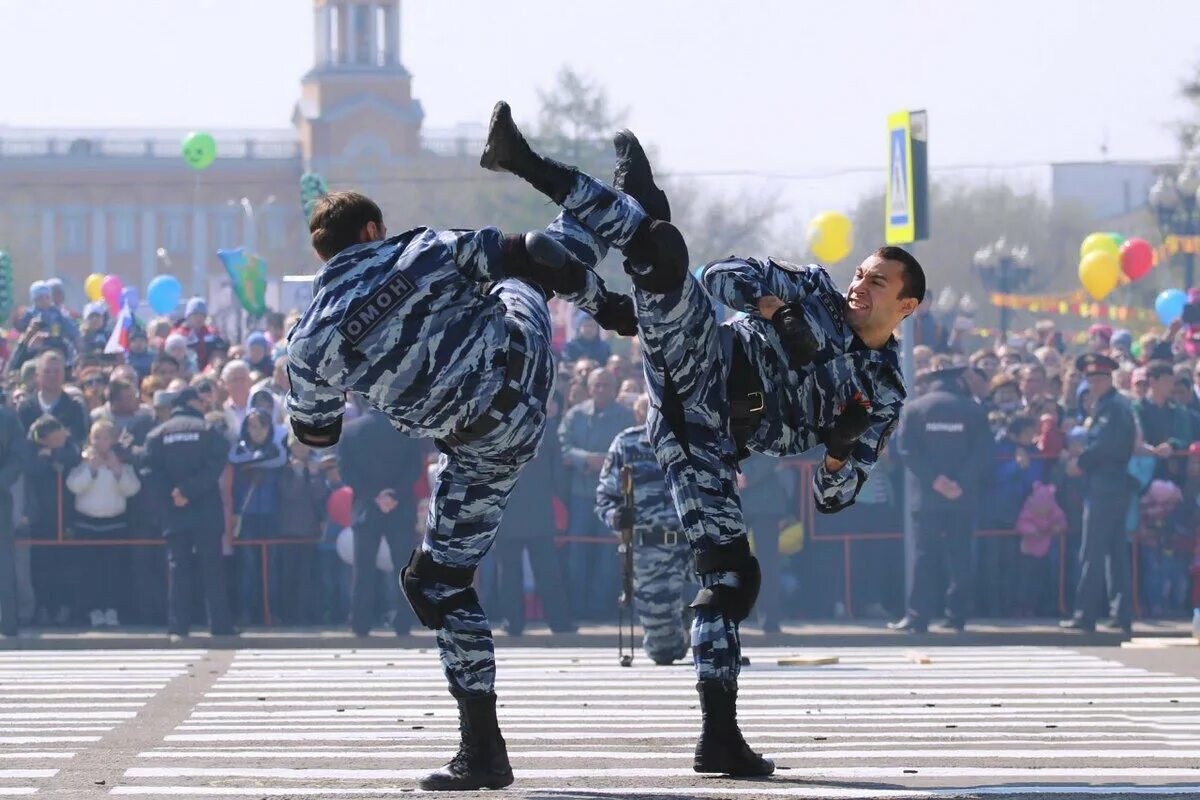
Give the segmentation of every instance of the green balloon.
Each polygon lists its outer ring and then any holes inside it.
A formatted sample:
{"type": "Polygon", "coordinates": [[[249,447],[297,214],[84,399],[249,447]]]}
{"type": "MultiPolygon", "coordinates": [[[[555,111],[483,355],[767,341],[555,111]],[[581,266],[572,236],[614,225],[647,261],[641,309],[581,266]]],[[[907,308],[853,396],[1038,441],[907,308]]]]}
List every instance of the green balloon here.
{"type": "Polygon", "coordinates": [[[183,140],[181,153],[186,163],[195,170],[204,170],[212,164],[216,157],[216,142],[210,134],[202,132],[192,132],[183,140]]]}
{"type": "Polygon", "coordinates": [[[1114,241],[1119,249],[1126,241],[1126,237],[1118,233],[1114,232],[1107,232],[1106,235],[1114,241]]]}

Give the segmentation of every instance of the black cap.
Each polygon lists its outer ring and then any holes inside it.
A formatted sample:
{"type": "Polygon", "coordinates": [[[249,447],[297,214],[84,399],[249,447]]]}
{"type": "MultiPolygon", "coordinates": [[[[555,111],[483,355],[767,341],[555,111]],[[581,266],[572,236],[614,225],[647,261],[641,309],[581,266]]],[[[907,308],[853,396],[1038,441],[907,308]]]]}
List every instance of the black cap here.
{"type": "Polygon", "coordinates": [[[1110,375],[1119,368],[1118,362],[1104,354],[1088,353],[1077,358],[1075,365],[1076,369],[1086,375],[1110,375]]]}
{"type": "Polygon", "coordinates": [[[186,387],[178,392],[174,399],[173,404],[176,408],[182,408],[187,406],[191,402],[200,400],[200,396],[196,389],[192,387],[186,387]]]}

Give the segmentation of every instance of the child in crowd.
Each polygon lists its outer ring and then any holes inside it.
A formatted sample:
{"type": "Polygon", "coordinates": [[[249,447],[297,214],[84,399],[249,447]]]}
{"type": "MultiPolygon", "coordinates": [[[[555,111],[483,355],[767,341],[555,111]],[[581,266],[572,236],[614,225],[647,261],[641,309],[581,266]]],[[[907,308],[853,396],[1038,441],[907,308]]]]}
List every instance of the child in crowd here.
{"type": "MultiPolygon", "coordinates": [[[[128,500],[140,490],[140,482],[132,466],[122,461],[115,449],[117,434],[115,426],[109,420],[100,420],[92,424],[87,446],[82,455],[83,460],[71,470],[66,479],[66,486],[74,496],[75,518],[73,528],[77,539],[119,540],[128,538],[128,525],[125,517],[128,500]]],[[[89,609],[90,624],[94,627],[119,625],[118,600],[128,580],[128,555],[125,550],[113,547],[96,547],[81,552],[87,559],[86,577],[81,586],[82,607],[89,609]]]]}
{"type": "MultiPolygon", "coordinates": [[[[65,502],[64,478],[80,461],[80,450],[70,441],[67,428],[53,416],[43,415],[32,424],[29,435],[32,445],[32,456],[25,475],[25,514],[30,538],[53,540],[66,537],[67,530],[72,521],[74,505],[65,502]]],[[[32,549],[32,572],[34,589],[39,598],[38,620],[42,625],[52,621],[60,625],[69,623],[75,594],[77,563],[66,548],[36,547],[32,549]]]]}
{"type": "MultiPolygon", "coordinates": [[[[322,538],[317,547],[318,623],[342,625],[348,621],[352,573],[352,568],[341,560],[337,552],[336,543],[341,527],[323,514],[322,538]]],[[[323,486],[322,509],[332,493],[345,485],[340,472],[336,454],[331,450],[326,450],[316,459],[320,478],[319,484],[323,486]]]]}

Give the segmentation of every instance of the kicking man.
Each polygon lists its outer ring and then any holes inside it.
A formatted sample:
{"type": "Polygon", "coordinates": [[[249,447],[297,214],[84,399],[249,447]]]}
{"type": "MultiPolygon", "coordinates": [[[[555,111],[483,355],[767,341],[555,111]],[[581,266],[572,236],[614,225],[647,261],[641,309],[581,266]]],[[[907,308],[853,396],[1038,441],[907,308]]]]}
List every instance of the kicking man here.
{"type": "MultiPolygon", "coordinates": [[[[491,546],[506,503],[523,466],[534,456],[542,439],[554,376],[547,294],[558,293],[594,316],[601,326],[630,336],[637,331],[631,299],[608,291],[591,269],[608,248],[569,214],[561,214],[545,231],[506,236],[496,229],[435,231],[423,227],[388,236],[379,207],[360,193],[342,192],[325,196],[316,204],[310,223],[312,246],[326,262],[315,279],[313,301],[289,336],[289,418],[299,440],[313,447],[329,447],[339,439],[346,392],[362,395],[404,434],[433,438],[442,455],[432,492],[425,539],[401,573],[402,589],[421,623],[436,631],[442,665],[459,708],[461,744],[451,763],[420,781],[421,788],[459,791],[508,786],[514,779],[496,717],[495,666],[492,632],[472,585],[476,566],[491,546]]],[[[617,237],[624,232],[595,223],[595,229],[617,237]]]]}
{"type": "Polygon", "coordinates": [[[650,434],[685,532],[695,552],[702,589],[695,601],[692,643],[704,720],[693,763],[696,771],[748,776],[771,774],[775,765],[750,750],[735,725],[740,649],[737,626],[752,610],[761,579],[757,559],[750,553],[736,488],[737,461],[751,450],[779,456],[797,454],[824,444],[825,458],[813,476],[817,507],[827,513],[851,505],[896,423],[905,393],[892,329],[924,299],[924,274],[917,260],[899,248],[881,248],[860,265],[846,297],[839,292],[823,269],[777,261],[733,258],[705,267],[704,288],[689,274],[686,244],[670,222],[670,208],[635,137],[626,130],[617,135],[616,189],[534,153],[513,124],[507,105],[496,107],[482,166],[518,175],[555,201],[626,256],[625,267],[634,283],[645,371],[654,409],[649,420],[650,434]],[[719,327],[709,295],[747,316],[719,327]],[[626,210],[631,218],[614,226],[611,211],[626,210]],[[609,215],[592,215],[596,208],[608,209],[609,215]],[[605,234],[591,226],[607,224],[605,234]]]}

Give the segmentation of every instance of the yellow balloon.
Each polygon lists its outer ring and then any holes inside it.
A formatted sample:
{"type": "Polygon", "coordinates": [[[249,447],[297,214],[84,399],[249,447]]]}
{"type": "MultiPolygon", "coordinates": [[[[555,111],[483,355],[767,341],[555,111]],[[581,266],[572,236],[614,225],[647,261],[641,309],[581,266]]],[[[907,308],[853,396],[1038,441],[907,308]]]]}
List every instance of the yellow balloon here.
{"type": "Polygon", "coordinates": [[[810,221],[807,231],[809,250],[821,263],[835,263],[849,256],[853,246],[852,223],[847,216],[838,212],[825,211],[819,214],[810,221]]]}
{"type": "Polygon", "coordinates": [[[780,534],[779,539],[779,551],[781,555],[791,555],[797,553],[803,548],[804,540],[804,528],[802,523],[797,522],[783,529],[780,534]]]}
{"type": "Polygon", "coordinates": [[[1113,254],[1101,249],[1096,249],[1084,256],[1079,264],[1079,277],[1083,286],[1094,299],[1098,301],[1107,296],[1118,284],[1120,275],[1120,268],[1118,260],[1113,254]]]}
{"type": "Polygon", "coordinates": [[[1120,255],[1120,248],[1111,234],[1098,232],[1089,235],[1084,239],[1081,245],[1080,254],[1081,259],[1093,252],[1099,251],[1109,253],[1119,261],[1120,255]]]}
{"type": "Polygon", "coordinates": [[[102,299],[102,285],[105,275],[98,273],[92,273],[86,279],[84,285],[85,293],[89,301],[96,301],[102,299]]]}

